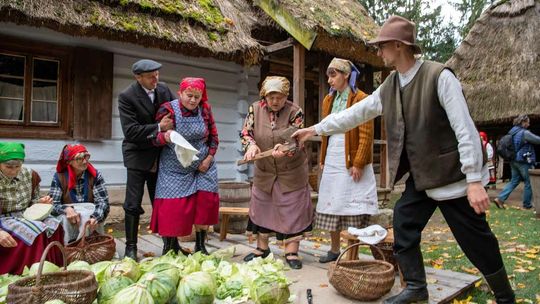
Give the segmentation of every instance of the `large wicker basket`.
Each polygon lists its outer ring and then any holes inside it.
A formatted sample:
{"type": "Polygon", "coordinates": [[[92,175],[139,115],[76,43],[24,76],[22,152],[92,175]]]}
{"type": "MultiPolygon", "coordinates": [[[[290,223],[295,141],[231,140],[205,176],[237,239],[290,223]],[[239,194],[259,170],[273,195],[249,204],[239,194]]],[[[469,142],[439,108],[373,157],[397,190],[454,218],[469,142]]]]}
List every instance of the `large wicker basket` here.
{"type": "MultiPolygon", "coordinates": [[[[67,257],[67,262],[70,263],[76,260],[85,261],[92,264],[102,261],[110,260],[113,258],[116,251],[116,244],[113,237],[109,235],[102,235],[96,232],[87,237],[85,232],[82,239],[67,245],[65,249],[67,257]]],[[[86,232],[89,221],[84,224],[84,231],[86,232]]]]}
{"type": "MultiPolygon", "coordinates": [[[[340,255],[335,263],[331,263],[328,270],[329,283],[339,292],[345,296],[356,300],[365,301],[372,301],[378,299],[388,293],[394,285],[395,279],[394,266],[386,261],[372,260],[363,260],[341,261],[341,259],[347,251],[356,246],[366,245],[364,244],[356,243],[346,248],[340,255]]],[[[381,251],[381,256],[384,256],[381,251]]]]}
{"type": "Polygon", "coordinates": [[[94,275],[91,271],[77,270],[66,270],[66,255],[63,246],[55,240],[46,247],[40,261],[37,275],[21,279],[13,283],[8,286],[7,303],[14,304],[27,304],[44,303],[50,300],[58,299],[70,304],[90,304],[96,299],[98,286],[97,282],[94,275]],[[54,245],[60,248],[64,260],[63,271],[51,273],[42,274],[43,266],[47,255],[49,251],[54,245]]]}
{"type": "Polygon", "coordinates": [[[394,267],[396,272],[397,270],[398,272],[398,266],[393,253],[393,247],[394,243],[392,242],[382,242],[374,245],[370,245],[371,252],[373,256],[376,260],[380,260],[385,261],[391,263],[394,267]]]}

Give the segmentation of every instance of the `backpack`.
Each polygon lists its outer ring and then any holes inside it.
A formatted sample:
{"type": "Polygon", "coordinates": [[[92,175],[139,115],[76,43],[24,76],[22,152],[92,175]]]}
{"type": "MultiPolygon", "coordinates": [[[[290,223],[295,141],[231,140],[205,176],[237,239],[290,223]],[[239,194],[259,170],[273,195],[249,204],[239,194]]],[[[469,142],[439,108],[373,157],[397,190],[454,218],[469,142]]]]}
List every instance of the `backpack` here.
{"type": "Polygon", "coordinates": [[[501,137],[497,146],[497,154],[507,161],[511,161],[515,160],[516,156],[516,150],[513,141],[513,136],[519,132],[518,130],[517,132],[509,133],[501,137]]]}

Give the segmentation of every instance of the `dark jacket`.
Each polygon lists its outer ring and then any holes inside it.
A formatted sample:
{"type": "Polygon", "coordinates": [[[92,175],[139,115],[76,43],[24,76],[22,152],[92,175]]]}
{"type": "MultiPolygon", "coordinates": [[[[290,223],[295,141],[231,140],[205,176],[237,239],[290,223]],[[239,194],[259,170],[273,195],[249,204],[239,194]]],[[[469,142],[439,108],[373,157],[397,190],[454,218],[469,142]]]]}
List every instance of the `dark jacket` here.
{"type": "Polygon", "coordinates": [[[176,99],[175,95],[171,91],[165,83],[159,82],[155,91],[155,103],[153,104],[149,96],[139,83],[135,82],[118,95],[118,106],[121,124],[124,135],[124,139],[122,145],[122,150],[124,162],[124,166],[129,169],[133,169],[147,171],[151,170],[161,150],[150,142],[158,134],[158,123],[155,122],[155,115],[157,110],[161,104],[176,99]]]}

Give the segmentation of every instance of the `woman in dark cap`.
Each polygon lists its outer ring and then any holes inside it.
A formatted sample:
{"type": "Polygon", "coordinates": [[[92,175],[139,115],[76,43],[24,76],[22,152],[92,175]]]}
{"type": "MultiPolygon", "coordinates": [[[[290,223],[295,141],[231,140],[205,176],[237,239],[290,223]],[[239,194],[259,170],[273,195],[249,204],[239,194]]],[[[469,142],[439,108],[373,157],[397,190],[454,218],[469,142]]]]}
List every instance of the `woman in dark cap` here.
{"type": "MultiPolygon", "coordinates": [[[[29,266],[40,261],[41,257],[46,246],[53,241],[63,242],[63,231],[60,225],[60,221],[48,215],[42,220],[28,220],[23,217],[23,212],[29,207],[35,204],[51,204],[52,200],[49,196],[39,197],[39,186],[40,176],[34,171],[22,166],[25,156],[24,144],[12,142],[0,142],[0,255],[1,259],[0,266],[0,275],[6,273],[21,274],[25,266],[29,266]]],[[[58,265],[62,264],[62,256],[58,248],[52,248],[47,255],[47,260],[58,265]]]]}

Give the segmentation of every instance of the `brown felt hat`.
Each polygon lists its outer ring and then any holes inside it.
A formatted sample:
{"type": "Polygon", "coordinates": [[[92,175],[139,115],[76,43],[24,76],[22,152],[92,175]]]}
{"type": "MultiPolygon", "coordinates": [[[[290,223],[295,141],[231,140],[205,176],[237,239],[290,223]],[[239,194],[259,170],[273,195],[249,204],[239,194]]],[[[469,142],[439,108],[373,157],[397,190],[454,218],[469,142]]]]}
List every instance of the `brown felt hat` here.
{"type": "Polygon", "coordinates": [[[422,53],[420,47],[416,44],[415,39],[416,33],[415,28],[415,24],[407,19],[400,16],[391,16],[382,26],[378,35],[375,39],[368,42],[368,44],[377,44],[390,41],[399,41],[405,44],[413,47],[415,55],[422,53]]]}

